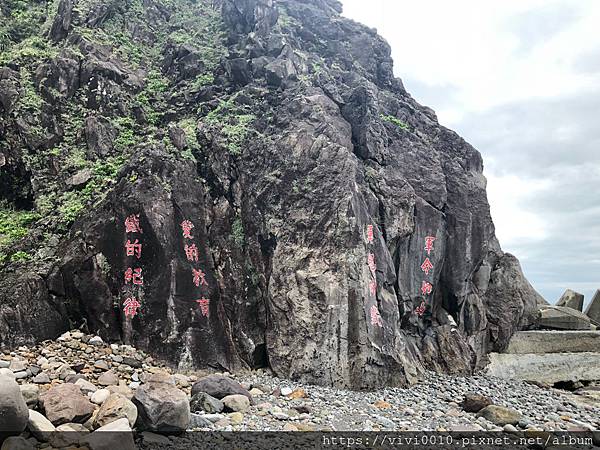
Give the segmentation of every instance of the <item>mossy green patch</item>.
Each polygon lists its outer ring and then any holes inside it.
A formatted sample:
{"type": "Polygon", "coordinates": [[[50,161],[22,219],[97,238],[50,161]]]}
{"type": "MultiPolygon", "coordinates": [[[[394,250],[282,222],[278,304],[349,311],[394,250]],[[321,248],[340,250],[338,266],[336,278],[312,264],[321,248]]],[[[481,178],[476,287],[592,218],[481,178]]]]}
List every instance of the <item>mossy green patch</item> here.
{"type": "Polygon", "coordinates": [[[410,130],[410,127],[406,123],[394,116],[390,115],[380,114],[381,119],[389,123],[391,123],[395,125],[399,128],[403,130],[408,131],[410,130]]]}
{"type": "Polygon", "coordinates": [[[242,220],[238,216],[234,221],[232,225],[232,238],[236,246],[240,247],[240,248],[244,246],[245,240],[245,233],[243,224],[242,220]]]}
{"type": "Polygon", "coordinates": [[[5,203],[0,203],[0,263],[7,259],[9,249],[17,242],[28,234],[29,230],[40,217],[38,213],[31,211],[16,210],[10,207],[5,203]]]}
{"type": "Polygon", "coordinates": [[[218,130],[217,139],[218,143],[226,147],[230,154],[237,156],[242,154],[242,145],[250,134],[256,131],[251,128],[251,123],[256,119],[255,115],[251,114],[248,106],[244,105],[237,105],[235,102],[235,95],[229,99],[222,102],[204,118],[204,122],[208,125],[218,130]]]}

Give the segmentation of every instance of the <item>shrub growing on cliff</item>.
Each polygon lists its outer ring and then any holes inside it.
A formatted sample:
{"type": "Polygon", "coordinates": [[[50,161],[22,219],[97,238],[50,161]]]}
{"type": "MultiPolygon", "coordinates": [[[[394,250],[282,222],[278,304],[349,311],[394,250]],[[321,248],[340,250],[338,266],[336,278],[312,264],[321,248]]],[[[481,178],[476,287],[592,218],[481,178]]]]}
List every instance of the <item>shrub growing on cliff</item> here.
{"type": "Polygon", "coordinates": [[[399,128],[403,130],[408,131],[410,130],[409,125],[404,122],[396,117],[391,115],[380,114],[381,119],[389,123],[391,123],[395,125],[399,128]]]}
{"type": "Polygon", "coordinates": [[[4,51],[8,49],[12,43],[11,41],[9,31],[4,28],[0,28],[0,51],[4,52],[4,51]]]}
{"type": "Polygon", "coordinates": [[[239,247],[243,247],[245,240],[245,234],[243,224],[241,218],[236,218],[232,225],[232,237],[235,244],[239,247]]]}
{"type": "Polygon", "coordinates": [[[118,117],[113,120],[113,124],[118,131],[118,135],[115,141],[115,146],[118,150],[123,151],[127,151],[131,147],[137,145],[138,141],[138,136],[135,131],[135,123],[131,117],[118,117]]]}
{"type": "Polygon", "coordinates": [[[4,203],[0,203],[0,264],[7,258],[6,250],[19,240],[27,235],[29,229],[41,216],[34,211],[22,211],[14,210],[4,203]]]}
{"type": "Polygon", "coordinates": [[[255,115],[248,113],[246,106],[242,106],[234,104],[235,96],[225,101],[221,101],[218,107],[209,113],[204,120],[206,124],[216,129],[218,135],[217,142],[226,147],[229,153],[235,156],[241,155],[242,151],[242,144],[253,130],[250,125],[256,119],[255,115]]]}

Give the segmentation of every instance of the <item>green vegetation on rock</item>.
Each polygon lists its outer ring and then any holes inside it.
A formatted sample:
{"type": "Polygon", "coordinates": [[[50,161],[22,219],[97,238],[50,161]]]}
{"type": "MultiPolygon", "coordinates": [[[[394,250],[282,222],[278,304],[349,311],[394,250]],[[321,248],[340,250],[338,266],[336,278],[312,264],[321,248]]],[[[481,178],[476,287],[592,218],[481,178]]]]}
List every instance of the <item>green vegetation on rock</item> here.
{"type": "Polygon", "coordinates": [[[237,105],[235,102],[235,95],[229,99],[221,102],[218,106],[205,117],[204,122],[208,125],[216,129],[218,135],[217,139],[220,144],[227,148],[231,155],[237,156],[242,154],[242,145],[251,132],[257,133],[249,126],[257,118],[249,112],[249,108],[245,105],[237,105]]]}
{"type": "Polygon", "coordinates": [[[243,247],[245,240],[245,235],[244,228],[242,220],[238,216],[234,221],[232,225],[232,237],[235,244],[239,247],[243,247]]]}
{"type": "Polygon", "coordinates": [[[395,125],[399,128],[403,130],[408,131],[410,130],[409,126],[406,123],[394,116],[390,115],[381,114],[380,116],[382,120],[383,120],[390,123],[395,125]]]}
{"type": "MultiPolygon", "coordinates": [[[[21,211],[13,209],[5,203],[0,203],[0,265],[7,259],[11,246],[27,235],[29,230],[40,217],[38,213],[31,211],[21,211]]],[[[18,251],[11,256],[11,260],[20,261],[25,259],[24,252],[18,251]]]]}
{"type": "MultiPolygon", "coordinates": [[[[169,151],[195,163],[200,147],[196,137],[197,118],[189,108],[181,108],[181,100],[213,84],[221,61],[227,55],[226,34],[219,7],[210,0],[79,0],[74,3],[67,38],[50,38],[50,31],[58,13],[60,0],[4,0],[0,5],[0,67],[9,67],[6,89],[11,88],[11,117],[0,118],[0,126],[8,131],[0,146],[1,152],[19,160],[25,170],[17,175],[25,186],[31,181],[35,211],[18,211],[8,202],[1,204],[0,258],[4,261],[27,261],[31,255],[27,251],[11,253],[11,249],[34,225],[44,234],[58,235],[67,233],[74,221],[103,201],[116,183],[121,169],[134,153],[146,147],[165,145],[169,151]],[[184,47],[196,57],[191,75],[182,73],[176,65],[171,73],[163,68],[166,55],[180,51],[184,47]],[[178,152],[170,141],[167,130],[175,124],[186,131],[187,147],[178,152]],[[90,138],[90,116],[99,118],[91,126],[94,137],[90,138]],[[84,181],[71,182],[72,176],[84,181]]],[[[231,154],[239,154],[254,116],[237,106],[214,115],[224,143],[231,154]]],[[[137,182],[139,173],[129,170],[127,177],[129,182],[137,182]]]]}
{"type": "Polygon", "coordinates": [[[48,2],[34,2],[27,0],[3,0],[0,6],[0,52],[0,66],[12,61],[22,61],[22,57],[30,59],[49,56],[44,51],[50,51],[45,39],[36,35],[40,33],[40,28],[45,28],[44,24],[49,12],[48,2]]]}

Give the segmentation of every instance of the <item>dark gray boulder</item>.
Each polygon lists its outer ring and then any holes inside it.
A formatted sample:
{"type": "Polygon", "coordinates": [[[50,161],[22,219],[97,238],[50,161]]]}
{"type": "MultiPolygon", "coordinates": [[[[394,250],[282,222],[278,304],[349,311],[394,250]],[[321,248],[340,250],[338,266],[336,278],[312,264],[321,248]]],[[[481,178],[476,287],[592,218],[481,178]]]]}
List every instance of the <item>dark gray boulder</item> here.
{"type": "Polygon", "coordinates": [[[59,41],[65,38],[71,28],[73,9],[73,0],[60,0],[57,13],[53,21],[48,37],[54,41],[59,41]]]}
{"type": "Polygon", "coordinates": [[[86,139],[88,154],[91,158],[104,157],[110,154],[114,147],[114,141],[117,136],[117,132],[108,119],[100,116],[91,116],[86,118],[84,127],[84,131],[86,139]]]}
{"type": "Polygon", "coordinates": [[[488,397],[477,393],[470,392],[466,393],[460,405],[464,411],[473,413],[478,412],[484,408],[492,404],[492,400],[488,397]]]}
{"type": "Polygon", "coordinates": [[[226,67],[227,71],[233,82],[241,86],[246,85],[251,79],[251,73],[250,66],[247,60],[243,58],[236,58],[226,61],[226,67]]]}
{"type": "Polygon", "coordinates": [[[38,89],[48,101],[55,102],[62,98],[68,99],[72,97],[80,86],[80,67],[81,63],[77,55],[70,50],[64,50],[55,58],[46,63],[40,65],[37,69],[35,75],[35,81],[38,89]]]}
{"type": "Polygon", "coordinates": [[[205,71],[205,63],[201,52],[193,46],[188,44],[182,44],[178,45],[169,45],[165,51],[165,58],[163,63],[163,67],[166,72],[181,79],[188,79],[193,78],[201,74],[205,71]]]}
{"type": "Polygon", "coordinates": [[[9,68],[2,67],[0,70],[0,107],[1,105],[5,114],[10,113],[14,105],[20,94],[19,91],[20,86],[19,79],[19,73],[9,68]]]}
{"type": "Polygon", "coordinates": [[[285,59],[278,59],[266,65],[264,69],[265,71],[267,82],[271,85],[278,87],[284,86],[289,80],[296,79],[297,72],[292,61],[285,59]]]}
{"type": "Polygon", "coordinates": [[[185,131],[181,128],[176,126],[169,127],[169,136],[171,141],[175,147],[179,150],[181,150],[187,147],[187,139],[185,131]]]}
{"type": "Polygon", "coordinates": [[[218,399],[204,392],[198,392],[194,394],[190,400],[190,410],[193,412],[198,412],[203,411],[209,413],[220,413],[224,408],[224,404],[218,399]]]}
{"type": "Polygon", "coordinates": [[[253,396],[236,381],[228,377],[220,375],[210,375],[200,379],[192,385],[192,396],[195,396],[196,394],[205,393],[219,400],[229,395],[241,394],[246,396],[251,400],[253,396]]]}
{"type": "Polygon", "coordinates": [[[30,441],[26,440],[24,437],[18,436],[11,436],[6,439],[3,443],[3,447],[12,450],[35,450],[35,448],[30,441]]]}

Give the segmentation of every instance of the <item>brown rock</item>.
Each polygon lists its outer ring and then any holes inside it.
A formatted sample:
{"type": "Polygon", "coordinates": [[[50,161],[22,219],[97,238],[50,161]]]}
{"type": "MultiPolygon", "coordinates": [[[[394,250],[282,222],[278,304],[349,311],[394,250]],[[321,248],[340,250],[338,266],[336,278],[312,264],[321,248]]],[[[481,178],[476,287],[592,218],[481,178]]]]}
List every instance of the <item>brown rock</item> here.
{"type": "Polygon", "coordinates": [[[244,412],[250,407],[250,403],[248,397],[238,394],[233,395],[229,395],[223,398],[222,401],[225,407],[226,411],[240,412],[244,412]]]}
{"type": "Polygon", "coordinates": [[[300,388],[297,388],[288,396],[289,398],[294,399],[306,398],[308,396],[307,395],[304,389],[300,388]]]}
{"type": "Polygon", "coordinates": [[[489,405],[493,404],[492,403],[491,399],[483,395],[475,393],[466,393],[461,405],[464,411],[469,412],[477,412],[489,405]]]}
{"type": "Polygon", "coordinates": [[[299,431],[308,432],[314,431],[315,429],[313,424],[301,423],[296,423],[295,425],[296,427],[299,431]]]}
{"type": "Polygon", "coordinates": [[[389,402],[381,400],[379,400],[374,403],[374,406],[379,409],[388,409],[392,407],[392,406],[389,402]]]}
{"type": "Polygon", "coordinates": [[[54,425],[58,425],[71,422],[79,423],[83,423],[91,416],[94,411],[94,406],[81,392],[80,387],[74,384],[69,383],[65,384],[56,385],[40,396],[40,400],[46,416],[54,425]]]}
{"type": "Polygon", "coordinates": [[[112,393],[117,393],[122,395],[131,400],[133,397],[133,391],[128,387],[124,385],[120,384],[118,385],[114,385],[110,386],[109,385],[107,389],[112,393]]]}
{"type": "Polygon", "coordinates": [[[98,384],[102,386],[107,386],[118,385],[119,383],[119,378],[115,372],[111,370],[108,371],[104,373],[98,378],[97,383],[98,384]]]}
{"type": "Polygon", "coordinates": [[[120,394],[112,394],[102,405],[96,416],[94,423],[94,427],[97,428],[101,427],[121,418],[127,418],[131,427],[133,427],[136,421],[138,415],[136,406],[127,398],[120,394]]]}
{"type": "Polygon", "coordinates": [[[479,411],[478,416],[483,417],[496,425],[503,426],[508,424],[515,425],[522,419],[522,415],[517,411],[511,408],[504,407],[497,405],[489,405],[479,411]]]}

